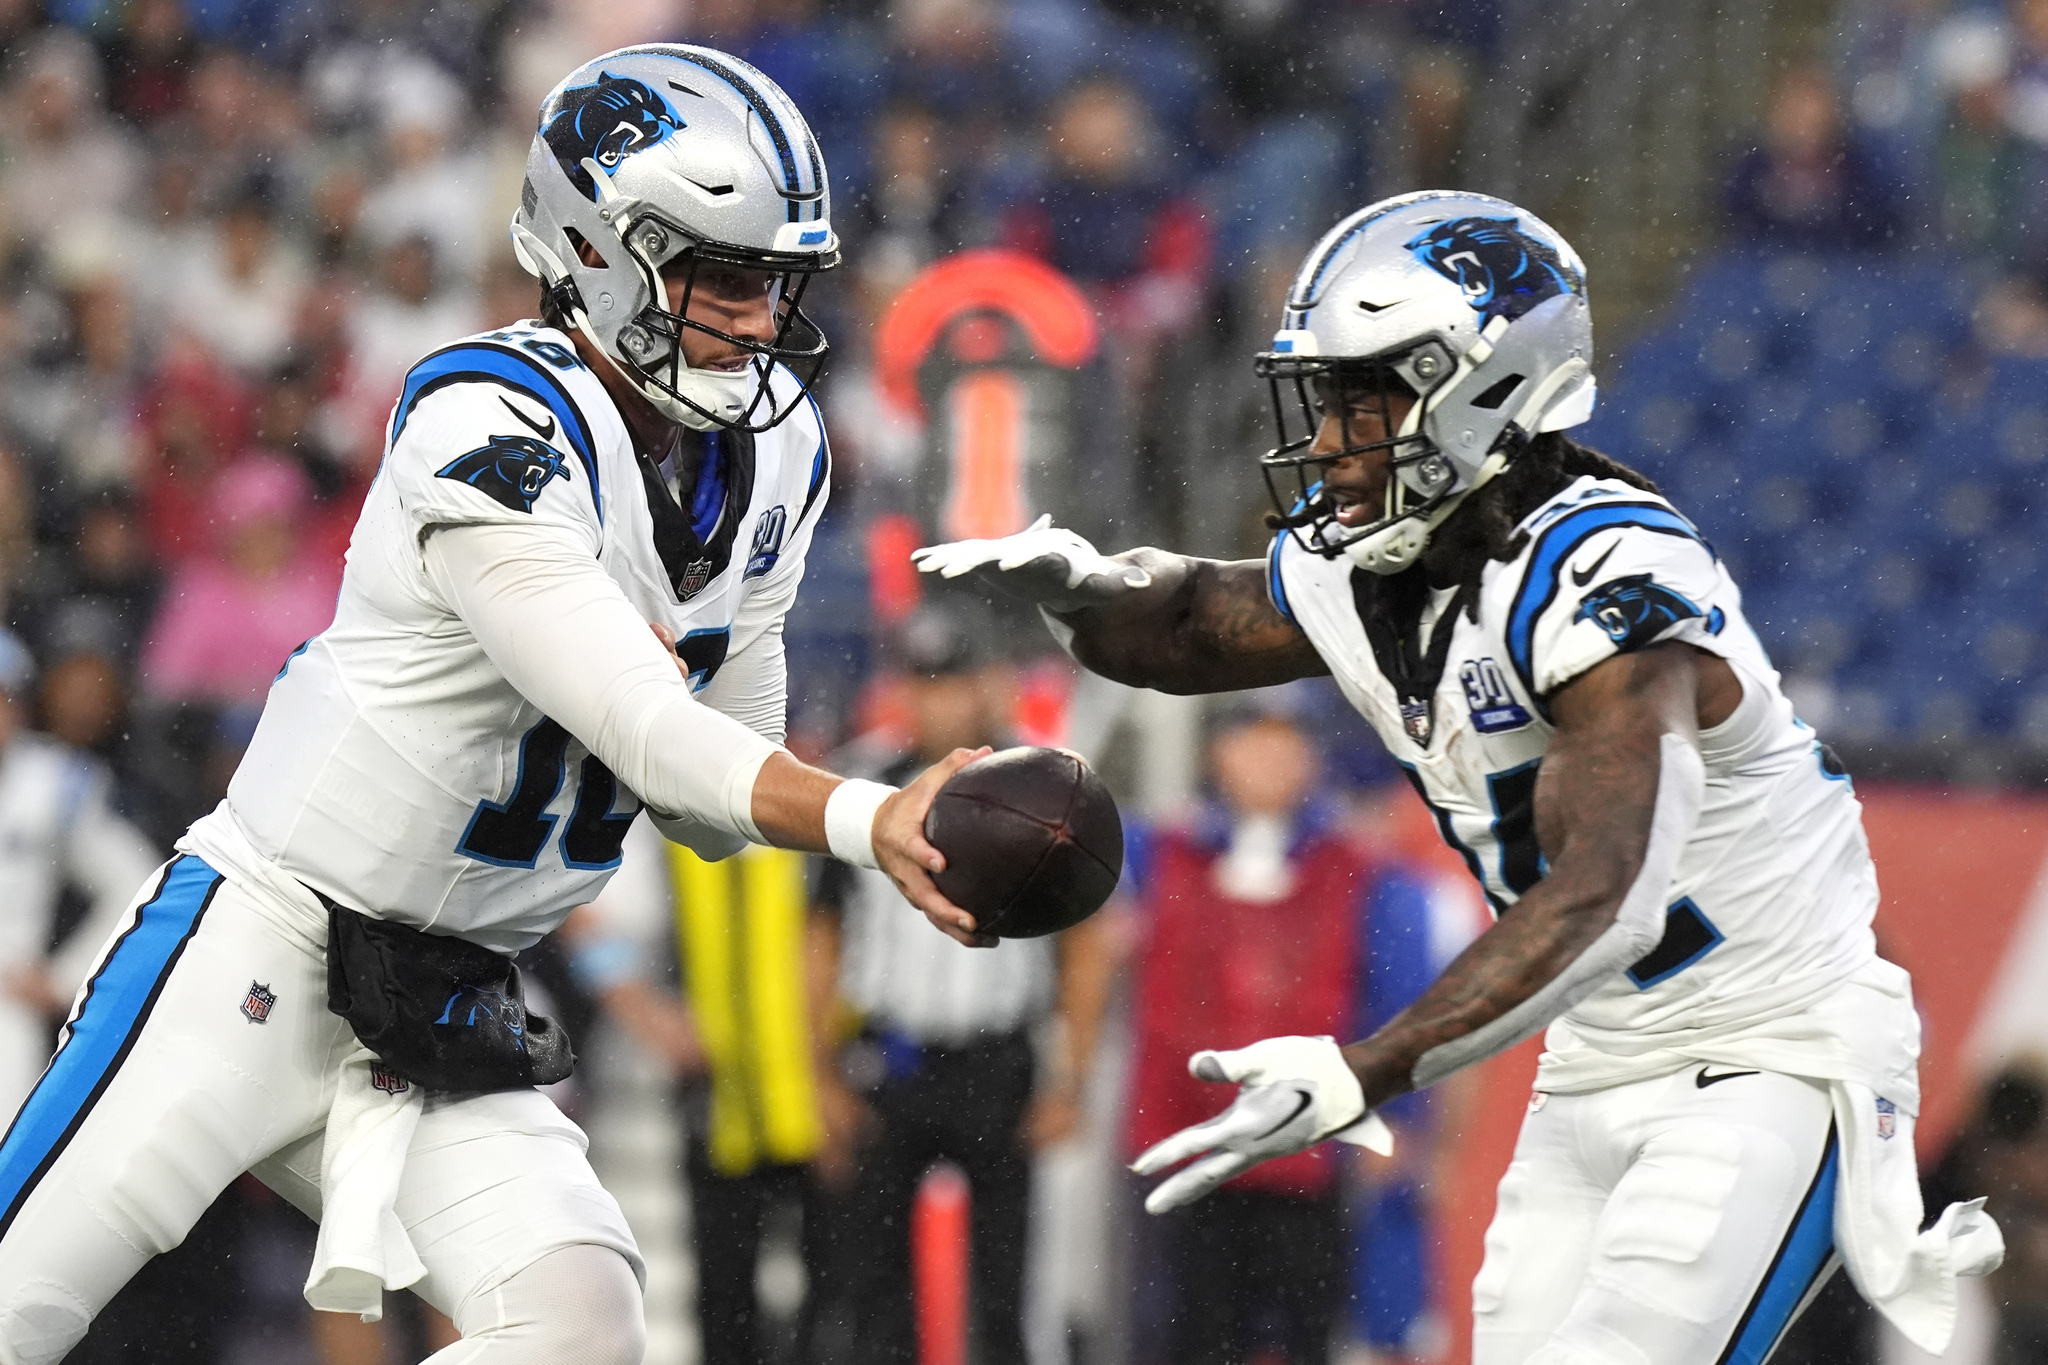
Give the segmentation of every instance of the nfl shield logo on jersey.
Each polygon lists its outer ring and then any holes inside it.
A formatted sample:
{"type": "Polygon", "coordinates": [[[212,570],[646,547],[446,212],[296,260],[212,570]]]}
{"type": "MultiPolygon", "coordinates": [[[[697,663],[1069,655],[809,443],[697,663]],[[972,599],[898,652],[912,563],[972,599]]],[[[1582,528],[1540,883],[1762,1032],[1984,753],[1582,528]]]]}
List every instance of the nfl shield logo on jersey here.
{"type": "Polygon", "coordinates": [[[1428,699],[1420,701],[1404,701],[1400,704],[1404,730],[1414,742],[1420,746],[1427,748],[1433,729],[1432,705],[1428,699]]]}
{"type": "Polygon", "coordinates": [[[1890,1140],[1895,1134],[1897,1129],[1896,1118],[1896,1107],[1893,1102],[1880,1097],[1875,1100],[1877,1117],[1876,1122],[1876,1131],[1880,1139],[1890,1140]]]}
{"type": "Polygon", "coordinates": [[[678,587],[678,594],[681,600],[686,601],[703,589],[711,576],[712,562],[708,557],[690,561],[687,565],[678,587]]]}
{"type": "Polygon", "coordinates": [[[259,1024],[266,1023],[277,996],[267,985],[252,982],[240,1008],[242,1013],[251,1021],[259,1024]]]}
{"type": "Polygon", "coordinates": [[[410,1088],[409,1082],[381,1063],[372,1064],[370,1078],[373,1089],[393,1095],[406,1093],[410,1088]]]}

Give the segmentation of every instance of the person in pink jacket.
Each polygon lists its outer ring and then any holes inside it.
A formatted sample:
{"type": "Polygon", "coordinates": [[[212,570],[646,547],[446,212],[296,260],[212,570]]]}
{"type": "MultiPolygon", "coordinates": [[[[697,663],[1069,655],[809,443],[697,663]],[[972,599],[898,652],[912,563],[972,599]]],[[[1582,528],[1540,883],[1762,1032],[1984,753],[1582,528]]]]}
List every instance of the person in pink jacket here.
{"type": "Polygon", "coordinates": [[[259,702],[290,654],[332,620],[341,567],[303,548],[298,533],[312,493],[306,475],[294,464],[273,456],[251,454],[224,468],[214,482],[210,507],[218,554],[193,556],[176,568],[154,619],[142,660],[143,691],[154,701],[229,704],[259,702]]]}

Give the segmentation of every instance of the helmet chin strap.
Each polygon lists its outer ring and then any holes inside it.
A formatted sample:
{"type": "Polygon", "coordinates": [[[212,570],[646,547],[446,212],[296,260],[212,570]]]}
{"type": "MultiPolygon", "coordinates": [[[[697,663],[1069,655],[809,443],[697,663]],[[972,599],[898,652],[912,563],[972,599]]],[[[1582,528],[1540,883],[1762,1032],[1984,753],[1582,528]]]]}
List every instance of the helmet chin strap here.
{"type": "Polygon", "coordinates": [[[1452,515],[1472,493],[1489,482],[1505,468],[1508,462],[1507,451],[1494,451],[1481,465],[1469,487],[1445,499],[1423,517],[1410,513],[1376,532],[1344,546],[1344,554],[1357,566],[1375,574],[1390,575],[1404,571],[1417,563],[1434,530],[1452,515]]]}

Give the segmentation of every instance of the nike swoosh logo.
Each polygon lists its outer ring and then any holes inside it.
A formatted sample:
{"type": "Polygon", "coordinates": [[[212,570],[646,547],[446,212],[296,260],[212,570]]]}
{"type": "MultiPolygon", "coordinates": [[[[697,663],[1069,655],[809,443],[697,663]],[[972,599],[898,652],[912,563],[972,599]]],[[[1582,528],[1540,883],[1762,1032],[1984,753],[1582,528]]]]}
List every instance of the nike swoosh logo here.
{"type": "Polygon", "coordinates": [[[544,425],[534,422],[507,399],[501,396],[501,402],[520,422],[538,435],[544,441],[551,441],[555,435],[556,425],[553,416],[548,416],[544,425]]]}
{"type": "Polygon", "coordinates": [[[1262,1140],[1275,1134],[1296,1120],[1313,1102],[1313,1097],[1305,1091],[1297,1091],[1297,1105],[1291,1112],[1265,1132],[1257,1135],[1254,1140],[1262,1140]]]}
{"type": "Polygon", "coordinates": [[[1611,546],[1589,566],[1582,570],[1574,568],[1571,574],[1574,585],[1578,587],[1585,587],[1615,550],[1616,544],[1611,546]]]}
{"type": "Polygon", "coordinates": [[[1748,1070],[1724,1072],[1717,1075],[1710,1074],[1708,1068],[1703,1066],[1695,1079],[1696,1088],[1703,1089],[1729,1079],[1760,1074],[1757,1070],[1748,1070]]]}

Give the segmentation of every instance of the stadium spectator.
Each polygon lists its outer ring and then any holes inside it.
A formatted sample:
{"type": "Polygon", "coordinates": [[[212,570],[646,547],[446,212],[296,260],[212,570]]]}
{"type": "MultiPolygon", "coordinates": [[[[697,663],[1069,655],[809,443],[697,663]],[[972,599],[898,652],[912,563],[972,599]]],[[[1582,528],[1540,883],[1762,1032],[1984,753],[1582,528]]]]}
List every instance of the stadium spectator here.
{"type": "Polygon", "coordinates": [[[1791,67],[1776,80],[1767,109],[1761,143],[1739,161],[1726,194],[1731,229],[1738,237],[1760,244],[1820,251],[1878,249],[1894,241],[1901,223],[1896,191],[1875,159],[1845,129],[1832,79],[1823,65],[1808,63],[1791,67]]]}
{"type": "Polygon", "coordinates": [[[121,16],[119,31],[105,44],[109,71],[110,104],[113,111],[131,124],[146,128],[184,111],[187,106],[190,73],[197,50],[187,6],[179,0],[134,0],[121,16]]]}
{"type": "Polygon", "coordinates": [[[128,239],[128,286],[135,311],[152,319],[169,315],[182,281],[197,271],[200,259],[213,248],[215,233],[202,203],[199,158],[187,138],[167,135],[156,142],[149,168],[149,185],[142,213],[121,225],[128,239]]]}
{"type": "Polygon", "coordinates": [[[32,1087],[54,1048],[55,1030],[97,951],[140,884],[160,860],[157,850],[111,807],[108,773],[98,761],[53,738],[28,730],[35,669],[24,645],[10,633],[0,631],[0,892],[7,910],[0,918],[0,1109],[13,1110],[32,1087]],[[55,958],[46,955],[58,933],[58,899],[67,887],[77,887],[91,899],[84,922],[72,926],[55,958]]]}
{"type": "Polygon", "coordinates": [[[66,346],[50,357],[35,386],[39,446],[69,484],[91,489],[134,476],[134,407],[143,372],[128,276],[124,226],[103,220],[77,224],[45,251],[47,271],[66,312],[66,346]]]}
{"type": "Polygon", "coordinates": [[[1008,128],[1019,122],[1027,105],[1020,89],[1023,63],[1004,50],[1004,8],[994,0],[908,0],[889,9],[887,35],[892,50],[887,79],[891,95],[933,108],[946,120],[951,139],[964,156],[981,157],[996,149],[1008,128]]]}
{"type": "Polygon", "coordinates": [[[306,115],[301,103],[286,78],[230,47],[204,48],[192,70],[187,115],[176,122],[182,134],[190,135],[200,201],[210,208],[228,203],[258,167],[270,179],[275,205],[296,203],[300,193],[301,155],[307,147],[306,115]]]}
{"type": "Polygon", "coordinates": [[[128,209],[140,182],[141,165],[132,137],[106,114],[99,56],[78,33],[49,28],[24,43],[13,81],[4,96],[11,138],[7,156],[0,164],[0,231],[15,241],[38,247],[62,225],[116,215],[128,209]]]}
{"type": "Polygon", "coordinates": [[[377,252],[375,285],[355,297],[344,328],[348,356],[347,375],[335,402],[333,436],[347,453],[345,461],[359,479],[369,474],[381,452],[385,424],[406,372],[426,353],[480,329],[483,323],[474,293],[464,285],[446,280],[441,257],[429,235],[414,233],[391,240],[377,252]]]}
{"type": "Polygon", "coordinates": [[[485,221],[486,169],[478,151],[457,136],[477,123],[458,84],[432,63],[419,59],[385,63],[378,86],[382,180],[362,200],[359,229],[373,246],[386,250],[401,242],[424,239],[437,271],[445,280],[470,285],[472,275],[492,253],[488,245],[503,235],[503,224],[485,221]]]}
{"type": "MultiPolygon", "coordinates": [[[[1228,1049],[1278,1035],[1349,1035],[1398,1014],[1433,978],[1428,884],[1398,862],[1378,859],[1344,834],[1331,807],[1315,798],[1321,769],[1315,746],[1275,699],[1260,699],[1226,715],[1207,751],[1218,803],[1158,832],[1147,849],[1139,888],[1143,935],[1136,966],[1133,1063],[1126,1140],[1131,1155],[1214,1112],[1214,1088],[1190,1077],[1187,1058],[1202,1048],[1228,1049]]],[[[1155,1325],[1139,1333],[1146,1361],[1230,1365],[1270,1349],[1292,1365],[1323,1365],[1347,1288],[1341,1152],[1327,1144],[1253,1169],[1202,1202],[1169,1215],[1144,1278],[1154,1283],[1155,1325]],[[1277,1323],[1277,1341],[1260,1339],[1267,1323],[1277,1323]]],[[[1414,1321],[1419,1305],[1384,1310],[1381,1346],[1399,1346],[1399,1324],[1414,1321]]],[[[1418,1109],[1397,1106],[1386,1117],[1408,1129],[1410,1146],[1424,1146],[1418,1109]]],[[[1424,1170],[1427,1155],[1408,1152],[1403,1165],[1424,1170]]]]}
{"type": "Polygon", "coordinates": [[[294,241],[279,232],[271,183],[260,179],[244,184],[219,217],[209,247],[198,254],[171,296],[171,317],[218,357],[246,376],[265,372],[287,359],[309,283],[307,266],[294,241]]]}
{"type": "Polygon", "coordinates": [[[207,505],[211,481],[222,463],[245,444],[247,397],[242,385],[198,346],[174,341],[138,402],[139,455],[134,480],[142,501],[143,520],[157,561],[168,568],[192,556],[210,554],[214,547],[207,505]]]}
{"type": "MultiPolygon", "coordinates": [[[[906,921],[886,900],[894,892],[879,874],[823,863],[815,901],[822,920],[820,967],[863,1029],[819,1076],[819,1092],[826,1129],[821,1164],[852,1171],[834,1209],[836,1272],[852,1334],[842,1345],[852,1362],[907,1365],[919,1359],[911,1301],[910,1215],[919,1182],[934,1161],[956,1162],[970,1182],[974,1336],[983,1365],[1020,1365],[1024,1358],[1021,1292],[1027,1240],[1032,1151],[1061,1141],[1074,1130],[1114,961],[1101,915],[1050,939],[1007,939],[991,950],[970,950],[906,921]],[[1049,1018],[1059,1021],[1057,1050],[1042,1067],[1031,1034],[1049,1018]]],[[[903,624],[899,662],[910,675],[911,751],[871,756],[868,766],[882,781],[894,781],[956,747],[1003,743],[1007,732],[1005,670],[995,659],[987,621],[968,598],[924,605],[903,624]]]]}
{"type": "Polygon", "coordinates": [[[1001,224],[1005,244],[1041,257],[1090,289],[1109,329],[1125,343],[1129,356],[1150,355],[1162,341],[1185,330],[1195,319],[1210,263],[1209,231],[1199,204],[1162,170],[1170,161],[1155,154],[1149,116],[1138,94],[1122,80],[1105,74],[1084,82],[1062,98],[1051,113],[1046,152],[1052,167],[1045,179],[1014,197],[1001,224]]]}
{"type": "Polygon", "coordinates": [[[869,145],[872,178],[869,192],[853,202],[850,213],[844,215],[845,231],[859,237],[863,277],[880,274],[900,288],[916,270],[945,252],[957,248],[967,237],[965,190],[957,174],[958,162],[948,127],[931,108],[909,101],[896,101],[875,118],[869,145]]]}
{"type": "MultiPolygon", "coordinates": [[[[124,666],[132,665],[155,609],[162,579],[153,565],[135,499],[117,484],[81,501],[67,517],[65,549],[45,548],[38,556],[12,614],[41,658],[54,659],[81,648],[104,652],[124,666]]],[[[66,735],[68,742],[87,748],[99,747],[66,735]]]]}
{"type": "Polygon", "coordinates": [[[341,566],[308,553],[298,538],[311,492],[300,468],[273,456],[249,456],[221,471],[208,502],[218,530],[220,556],[189,558],[171,577],[142,657],[142,688],[153,700],[205,702],[225,706],[259,703],[293,651],[331,622],[341,566]]]}
{"type": "Polygon", "coordinates": [[[2027,161],[2026,146],[2007,118],[2011,96],[2009,46],[1996,29],[1980,24],[1950,33],[1938,69],[1942,86],[1948,93],[1944,125],[1938,139],[1936,157],[1940,202],[1940,229],[1944,243],[1960,251],[2002,256],[2011,246],[2016,228],[2013,218],[2027,161]]]}

